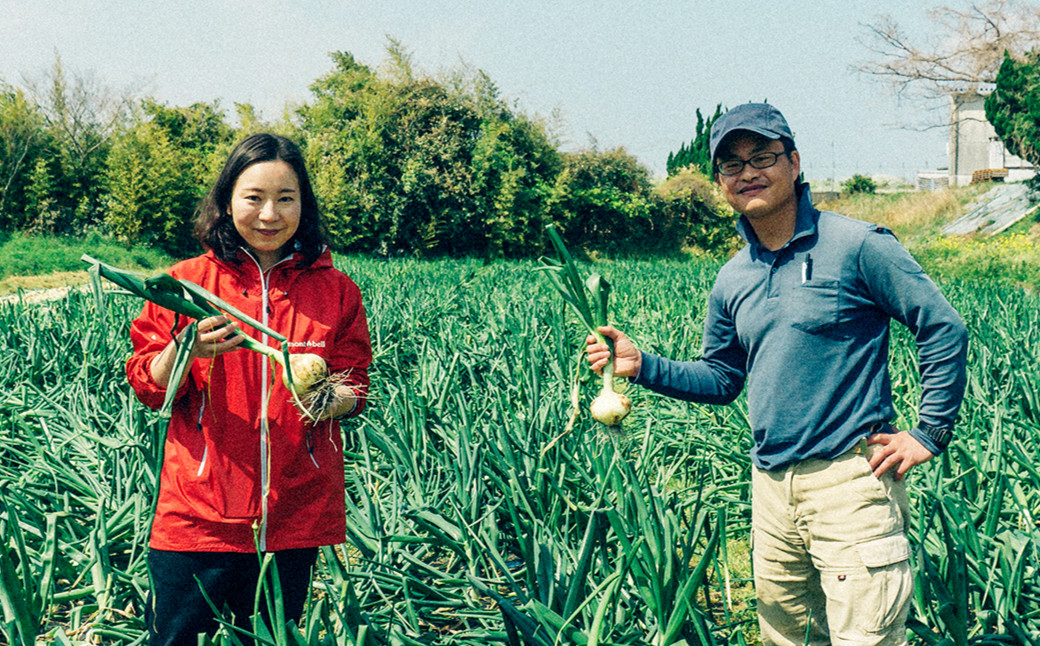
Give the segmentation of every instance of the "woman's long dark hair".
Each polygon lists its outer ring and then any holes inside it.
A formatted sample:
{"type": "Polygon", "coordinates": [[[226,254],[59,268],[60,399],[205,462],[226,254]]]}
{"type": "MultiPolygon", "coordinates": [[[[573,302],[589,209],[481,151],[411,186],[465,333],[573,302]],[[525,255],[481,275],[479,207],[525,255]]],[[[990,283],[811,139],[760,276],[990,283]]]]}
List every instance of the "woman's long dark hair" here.
{"type": "Polygon", "coordinates": [[[322,252],[328,243],[326,228],[317,203],[301,151],[295,143],[279,135],[262,133],[249,136],[236,145],[229,156],[215,184],[202,202],[196,217],[194,229],[195,236],[205,248],[213,250],[216,256],[226,261],[237,262],[239,249],[247,246],[235,227],[229,209],[233,188],[239,176],[253,164],[270,161],[284,161],[295,171],[300,186],[301,212],[299,226],[292,239],[287,242],[289,251],[298,251],[302,256],[301,265],[311,264],[322,252]]]}

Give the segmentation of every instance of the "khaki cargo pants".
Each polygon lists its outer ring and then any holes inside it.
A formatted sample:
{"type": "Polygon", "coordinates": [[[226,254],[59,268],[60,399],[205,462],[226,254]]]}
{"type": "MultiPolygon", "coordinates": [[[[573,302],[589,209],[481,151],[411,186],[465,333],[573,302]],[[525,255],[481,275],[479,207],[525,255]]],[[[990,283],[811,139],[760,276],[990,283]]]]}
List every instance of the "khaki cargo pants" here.
{"type": "Polygon", "coordinates": [[[868,463],[868,448],[863,440],[854,449],[833,460],[807,460],[775,472],[754,469],[752,476],[752,548],[759,622],[763,643],[789,646],[814,645],[897,645],[906,644],[905,625],[913,584],[906,527],[909,512],[904,481],[894,482],[891,469],[880,479],[874,477],[868,463]]]}

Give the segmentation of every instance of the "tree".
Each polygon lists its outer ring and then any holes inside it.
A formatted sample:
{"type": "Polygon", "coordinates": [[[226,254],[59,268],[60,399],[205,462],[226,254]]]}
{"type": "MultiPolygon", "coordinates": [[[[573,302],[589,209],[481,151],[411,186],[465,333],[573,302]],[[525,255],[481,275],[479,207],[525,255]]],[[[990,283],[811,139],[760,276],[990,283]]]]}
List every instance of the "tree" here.
{"type": "Polygon", "coordinates": [[[24,224],[24,215],[26,208],[26,193],[30,180],[30,174],[36,167],[36,161],[43,153],[42,120],[36,108],[27,99],[22,90],[0,82],[0,230],[20,229],[24,224]]]}
{"type": "Polygon", "coordinates": [[[46,232],[75,234],[99,222],[103,217],[101,205],[102,185],[97,180],[102,174],[111,137],[125,124],[133,103],[129,92],[116,92],[100,84],[90,75],[68,75],[59,56],[55,62],[49,73],[39,80],[31,79],[25,81],[25,95],[34,105],[42,121],[41,132],[50,175],[49,194],[39,198],[49,206],[47,212],[25,213],[25,219],[30,227],[46,232]]]}
{"type": "Polygon", "coordinates": [[[192,222],[195,210],[204,193],[214,182],[234,142],[235,133],[227,123],[218,102],[208,103],[197,102],[188,106],[169,106],[146,98],[141,104],[137,122],[112,137],[103,177],[107,194],[105,223],[111,233],[129,245],[147,241],[176,257],[184,257],[198,252],[198,246],[192,235],[192,222]]]}
{"type": "Polygon", "coordinates": [[[542,236],[544,227],[551,219],[551,191],[562,164],[559,154],[549,139],[541,122],[525,116],[504,112],[493,116],[488,114],[482,123],[481,133],[474,146],[472,161],[474,184],[478,197],[479,229],[482,253],[491,256],[517,257],[530,254],[535,244],[542,236]]]}
{"type": "Polygon", "coordinates": [[[654,190],[655,227],[662,239],[672,241],[684,246],[715,253],[733,251],[739,248],[740,239],[734,226],[734,215],[711,180],[702,172],[688,168],[678,171],[654,190]]]}
{"type": "Polygon", "coordinates": [[[334,69],[310,86],[316,100],[299,108],[308,162],[336,250],[371,251],[384,254],[513,256],[529,254],[548,216],[551,187],[559,168],[559,158],[541,123],[509,110],[486,75],[455,76],[446,82],[424,76],[414,69],[408,56],[394,43],[390,49],[391,63],[380,74],[357,62],[349,53],[333,53],[334,69]]]}
{"type": "MultiPolygon", "coordinates": [[[[649,170],[621,148],[602,152],[594,148],[572,153],[559,153],[544,121],[516,113],[502,100],[493,82],[483,72],[454,74],[446,79],[431,79],[418,72],[397,44],[392,43],[390,64],[376,72],[342,52],[333,54],[334,70],[312,83],[313,102],[298,109],[309,167],[337,250],[391,254],[514,257],[539,253],[544,241],[544,225],[557,223],[568,245],[612,253],[678,251],[691,242],[709,248],[716,238],[693,233],[697,227],[714,226],[718,212],[701,191],[678,189],[654,192],[649,170]]],[[[705,148],[710,122],[702,119],[699,131],[705,148]]]]}
{"type": "MultiPolygon", "coordinates": [[[[316,190],[324,206],[336,249],[424,255],[434,254],[462,240],[457,233],[474,208],[469,164],[471,143],[479,137],[480,121],[473,110],[430,79],[417,78],[410,69],[398,69],[382,79],[347,53],[334,54],[335,69],[312,84],[315,103],[299,108],[306,139],[306,151],[316,190]]],[[[401,66],[407,59],[397,58],[401,66]]]]}
{"type": "Polygon", "coordinates": [[[41,156],[36,158],[34,163],[28,175],[28,181],[25,191],[25,199],[26,217],[25,228],[31,232],[51,231],[60,217],[55,205],[56,185],[54,174],[46,157],[41,156]]]}
{"type": "Polygon", "coordinates": [[[987,118],[1009,151],[1040,168],[1040,48],[1017,59],[1010,54],[1006,54],[996,79],[995,90],[987,97],[985,105],[987,118]]]}
{"type": "MultiPolygon", "coordinates": [[[[235,132],[227,122],[218,100],[211,103],[197,102],[187,106],[169,106],[146,98],[142,104],[146,119],[160,129],[171,144],[180,150],[196,183],[195,194],[200,199],[205,188],[212,185],[235,141],[235,132]]],[[[252,117],[250,109],[238,106],[239,116],[252,117]]],[[[257,123],[247,122],[248,127],[256,127],[257,123]]]]}
{"type": "Polygon", "coordinates": [[[877,77],[895,88],[899,94],[926,99],[943,98],[953,89],[994,82],[1006,50],[1016,57],[1040,46],[1040,6],[1021,0],[988,0],[963,9],[943,5],[930,11],[936,37],[923,43],[914,43],[891,17],[882,15],[872,25],[867,25],[869,36],[864,43],[874,55],[873,59],[861,64],[858,70],[877,77]]]}
{"type": "Polygon", "coordinates": [[[710,130],[715,121],[722,115],[724,111],[720,102],[711,117],[705,119],[698,107],[696,111],[697,122],[694,137],[688,148],[684,143],[676,153],[670,153],[666,165],[667,173],[669,177],[690,166],[697,166],[703,174],[711,176],[710,141],[710,130]]]}
{"type": "Polygon", "coordinates": [[[562,155],[563,167],[554,186],[554,201],[558,208],[554,218],[562,230],[564,239],[570,244],[589,250],[595,249],[615,253],[643,247],[647,244],[656,249],[660,240],[654,240],[651,201],[652,188],[648,170],[623,148],[601,151],[595,148],[562,155]]]}
{"type": "Polygon", "coordinates": [[[185,257],[198,249],[192,235],[192,220],[200,184],[193,170],[189,152],[175,145],[165,130],[155,121],[141,123],[116,138],[107,159],[104,181],[107,191],[107,209],[105,223],[111,233],[127,244],[144,243],[154,245],[175,256],[185,257]]]}

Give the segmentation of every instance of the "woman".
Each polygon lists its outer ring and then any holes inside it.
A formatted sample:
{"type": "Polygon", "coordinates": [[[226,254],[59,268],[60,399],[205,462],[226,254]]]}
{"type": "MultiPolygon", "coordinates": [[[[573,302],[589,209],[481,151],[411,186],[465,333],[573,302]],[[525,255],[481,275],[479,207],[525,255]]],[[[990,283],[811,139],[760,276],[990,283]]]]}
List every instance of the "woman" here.
{"type": "MultiPolygon", "coordinates": [[[[296,408],[278,373],[261,354],[237,348],[244,333],[269,343],[267,336],[218,316],[199,321],[191,366],[180,384],[167,436],[158,503],[150,537],[149,568],[154,586],[146,616],[152,644],[195,644],[198,632],[214,633],[218,625],[205,596],[219,609],[231,610],[238,626],[249,627],[259,575],[260,554],[274,553],[287,618],[300,618],[319,546],[345,541],[344,471],[338,418],[360,413],[365,401],[371,352],[367,323],[358,288],[351,279],[333,267],[314,193],[298,146],[283,137],[259,133],[237,144],[198,213],[195,233],[207,251],[204,255],[175,264],[170,274],[196,283],[288,338],[290,351],[320,354],[341,383],[326,411],[315,411],[320,421],[310,423],[296,408]]],[[[168,390],[176,349],[171,329],[183,340],[187,320],[149,302],[130,330],[135,352],[127,363],[127,376],[141,402],[159,409],[168,390]]]]}

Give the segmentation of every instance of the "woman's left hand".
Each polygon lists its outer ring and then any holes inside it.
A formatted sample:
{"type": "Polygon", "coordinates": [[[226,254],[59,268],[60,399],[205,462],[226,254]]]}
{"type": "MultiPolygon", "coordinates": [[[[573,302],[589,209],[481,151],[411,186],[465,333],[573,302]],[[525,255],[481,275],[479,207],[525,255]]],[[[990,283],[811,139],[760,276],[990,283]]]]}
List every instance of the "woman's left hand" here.
{"type": "Polygon", "coordinates": [[[318,415],[318,419],[327,419],[338,418],[347,415],[355,409],[357,404],[357,399],[356,392],[352,387],[340,384],[335,387],[335,397],[325,410],[318,415]]]}

